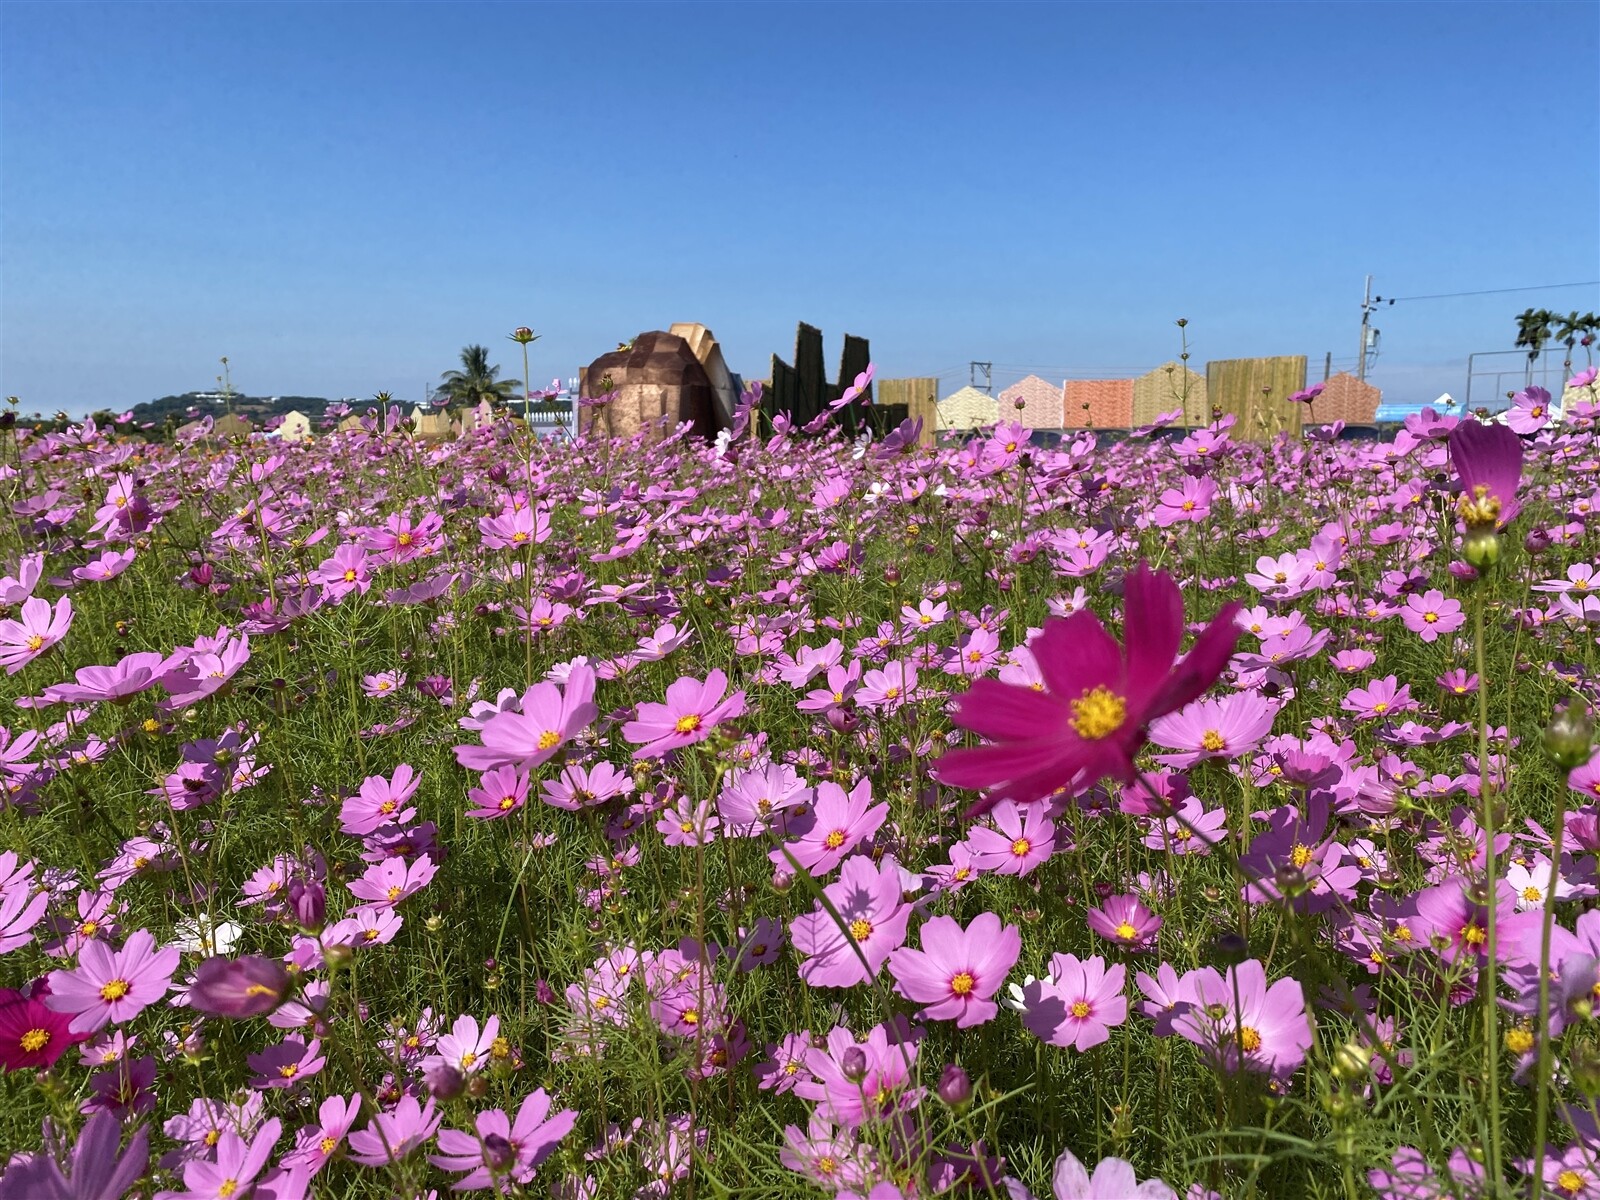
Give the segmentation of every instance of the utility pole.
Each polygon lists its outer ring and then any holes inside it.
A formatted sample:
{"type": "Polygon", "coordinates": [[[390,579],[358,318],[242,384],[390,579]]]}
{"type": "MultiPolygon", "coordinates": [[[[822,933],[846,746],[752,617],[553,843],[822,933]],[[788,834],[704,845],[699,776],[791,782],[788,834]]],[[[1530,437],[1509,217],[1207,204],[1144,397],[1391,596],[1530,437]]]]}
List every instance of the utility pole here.
{"type": "Polygon", "coordinates": [[[1331,375],[1331,366],[1332,354],[1330,349],[1325,356],[1325,365],[1323,382],[1327,383],[1331,375]]]}
{"type": "Polygon", "coordinates": [[[969,385],[980,388],[985,394],[992,394],[992,362],[981,362],[974,360],[969,363],[969,385]],[[980,371],[984,379],[984,384],[978,385],[976,381],[980,371]]]}
{"type": "Polygon", "coordinates": [[[1370,315],[1374,308],[1371,287],[1373,278],[1370,274],[1366,276],[1364,298],[1362,303],[1361,316],[1360,343],[1358,351],[1358,381],[1365,382],[1370,323],[1370,315]]]}

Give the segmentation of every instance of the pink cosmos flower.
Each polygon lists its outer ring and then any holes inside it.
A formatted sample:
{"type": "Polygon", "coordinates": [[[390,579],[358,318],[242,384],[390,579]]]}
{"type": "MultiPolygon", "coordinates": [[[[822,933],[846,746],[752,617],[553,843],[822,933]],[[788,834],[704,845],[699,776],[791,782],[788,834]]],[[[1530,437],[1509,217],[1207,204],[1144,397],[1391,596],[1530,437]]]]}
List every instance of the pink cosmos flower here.
{"type": "Polygon", "coordinates": [[[100,1110],[86,1122],[66,1164],[59,1147],[43,1150],[24,1160],[13,1159],[0,1178],[0,1200],[118,1200],[129,1193],[144,1174],[148,1161],[149,1126],[141,1127],[131,1137],[125,1151],[119,1156],[121,1123],[115,1114],[100,1110]]]}
{"type": "Polygon", "coordinates": [[[402,1161],[432,1138],[442,1120],[431,1097],[424,1106],[413,1095],[405,1094],[391,1111],[377,1113],[365,1129],[348,1134],[351,1160],[366,1166],[383,1167],[402,1161]]]}
{"type": "Polygon", "coordinates": [[[477,1020],[469,1015],[460,1015],[454,1022],[450,1032],[439,1037],[435,1055],[423,1061],[423,1070],[435,1066],[446,1065],[467,1076],[489,1065],[492,1048],[499,1032],[498,1016],[491,1015],[480,1029],[477,1020]]]}
{"type": "Polygon", "coordinates": [[[527,689],[513,707],[506,706],[483,722],[480,732],[481,746],[456,746],[455,751],[458,762],[469,770],[485,771],[506,765],[530,770],[553,757],[562,746],[586,729],[599,715],[593,700],[596,680],[594,670],[584,663],[570,669],[564,688],[544,680],[527,689]]]}
{"type": "Polygon", "coordinates": [[[1127,1018],[1127,1001],[1123,993],[1126,968],[1118,963],[1108,969],[1101,955],[1080,961],[1075,955],[1058,953],[1052,957],[1049,977],[1033,981],[1022,988],[1022,1021],[1027,1030],[1049,1044],[1084,1051],[1109,1039],[1109,1028],[1122,1024],[1127,1018]]]}
{"type": "Polygon", "coordinates": [[[1208,758],[1234,758],[1254,749],[1270,732],[1279,709],[1278,705],[1256,693],[1237,693],[1220,698],[1198,700],[1178,712],[1159,717],[1150,724],[1151,742],[1178,752],[1156,756],[1164,765],[1186,768],[1208,758]]]}
{"type": "Polygon", "coordinates": [[[1168,488],[1163,491],[1158,505],[1150,518],[1158,527],[1166,528],[1178,523],[1203,521],[1209,519],[1211,504],[1217,492],[1217,485],[1213,479],[1185,477],[1181,488],[1168,488]]]}
{"type": "Polygon", "coordinates": [[[51,991],[45,1002],[52,1010],[76,1014],[70,1027],[74,1033],[93,1033],[108,1024],[125,1022],[166,996],[179,961],[179,949],[173,945],[157,949],[154,937],[148,930],[136,930],[121,949],[113,951],[99,941],[90,941],[83,946],[76,969],[51,971],[47,977],[51,991]]]}
{"type": "Polygon", "coordinates": [[[32,931],[44,918],[51,894],[45,890],[37,890],[30,884],[25,882],[0,888],[0,954],[6,954],[33,941],[32,931]]]}
{"type": "Polygon", "coordinates": [[[997,803],[989,815],[993,827],[978,825],[970,830],[966,839],[973,867],[980,871],[1008,875],[1024,876],[1049,859],[1055,851],[1055,825],[1048,817],[1043,806],[1034,805],[1020,806],[1007,799],[997,803]]]}
{"type": "Polygon", "coordinates": [[[408,764],[400,763],[390,779],[372,775],[364,780],[357,795],[346,800],[340,809],[340,827],[343,832],[356,836],[366,836],[386,826],[404,824],[415,818],[417,809],[408,806],[419,786],[420,778],[408,764]]]}
{"type": "Polygon", "coordinates": [[[1340,703],[1343,710],[1355,713],[1358,719],[1368,720],[1388,717],[1401,712],[1417,708],[1417,703],[1412,699],[1408,685],[1399,685],[1396,676],[1390,675],[1365,686],[1351,689],[1340,703]]]}
{"type": "Polygon", "coordinates": [[[437,869],[429,854],[423,854],[408,862],[398,858],[388,859],[369,868],[362,877],[351,882],[348,887],[353,895],[378,907],[393,907],[425,887],[435,876],[437,869]]]}
{"type": "Polygon", "coordinates": [[[1425,642],[1433,642],[1442,634],[1454,631],[1465,624],[1466,619],[1459,601],[1447,597],[1435,588],[1421,595],[1410,595],[1400,613],[1403,622],[1409,630],[1417,634],[1425,642]]]}
{"type": "Polygon", "coordinates": [[[345,918],[329,926],[321,935],[322,945],[360,948],[385,944],[393,940],[403,925],[403,918],[393,909],[364,905],[351,910],[345,918]]]}
{"type": "Polygon", "coordinates": [[[279,960],[256,956],[244,956],[234,959],[217,956],[208,959],[201,964],[189,986],[187,996],[189,1005],[198,1011],[231,1019],[238,1019],[270,1013],[281,1005],[290,991],[291,980],[279,960]]]}
{"type": "Polygon", "coordinates": [[[319,1107],[317,1122],[303,1127],[297,1136],[294,1150],[283,1157],[284,1166],[305,1168],[313,1178],[340,1148],[359,1115],[362,1099],[358,1094],[347,1098],[335,1095],[325,1098],[319,1107]]]}
{"type": "Polygon", "coordinates": [[[69,630],[73,619],[73,607],[69,598],[61,596],[52,607],[48,600],[29,598],[23,602],[19,619],[0,620],[0,663],[5,664],[7,675],[14,674],[63,639],[69,630]]]}
{"type": "Polygon", "coordinates": [[[1202,1048],[1220,1068],[1233,1073],[1243,1067],[1268,1073],[1285,1082],[1303,1063],[1313,1037],[1300,982],[1286,977],[1267,987],[1264,965],[1253,958],[1227,970],[1226,976],[1212,968],[1202,968],[1187,977],[1189,1001],[1180,1003],[1173,1019],[1175,1032],[1202,1048]]]}
{"type": "Polygon", "coordinates": [[[1178,1200],[1177,1193],[1163,1181],[1156,1178],[1139,1183],[1133,1165],[1125,1160],[1111,1157],[1100,1160],[1091,1176],[1081,1162],[1069,1151],[1063,1151],[1057,1160],[1052,1175],[1053,1200],[1178,1200]]]}
{"type": "Polygon", "coordinates": [[[1003,797],[1022,803],[1039,800],[1060,788],[1082,789],[1105,775],[1128,783],[1135,775],[1134,760],[1151,721],[1196,699],[1222,672],[1238,638],[1237,603],[1224,606],[1185,657],[1177,658],[1184,626],[1182,598],[1172,577],[1140,565],[1124,578],[1126,650],[1119,648],[1095,615],[1085,610],[1062,620],[1050,620],[1031,647],[1048,686],[1041,692],[980,678],[956,701],[955,723],[993,740],[994,745],[957,749],[946,754],[935,768],[940,779],[951,786],[991,789],[989,806],[1003,797]]]}
{"type": "Polygon", "coordinates": [[[621,771],[608,762],[599,762],[588,768],[576,765],[567,765],[555,780],[545,780],[541,787],[543,801],[551,806],[569,811],[598,806],[633,792],[636,786],[632,775],[621,771]]]}
{"type": "Polygon", "coordinates": [[[364,676],[362,682],[362,690],[369,698],[386,699],[398,694],[403,687],[407,677],[404,672],[386,671],[364,676]]]}
{"type": "Polygon", "coordinates": [[[809,829],[799,840],[771,853],[772,861],[781,868],[789,863],[785,852],[814,876],[821,877],[828,874],[861,843],[875,834],[887,817],[889,806],[886,801],[873,806],[870,779],[862,778],[847,795],[840,785],[832,782],[821,783],[815,791],[814,819],[809,829]]]}
{"type": "Polygon", "coordinates": [[[467,799],[474,806],[468,809],[467,815],[483,819],[496,819],[507,816],[521,808],[526,801],[530,782],[528,770],[507,765],[484,772],[478,786],[468,791],[467,799]]]}
{"type": "Polygon", "coordinates": [[[187,656],[186,650],[169,657],[150,652],[129,654],[113,666],[89,666],[76,671],[76,683],[54,685],[45,689],[44,698],[50,703],[108,701],[115,704],[126,704],[136,695],[150,688],[165,674],[180,664],[187,656]]]}
{"type": "Polygon", "coordinates": [[[546,541],[551,533],[549,514],[541,509],[536,509],[524,502],[519,506],[509,504],[494,516],[480,518],[478,524],[485,548],[490,550],[526,547],[546,541]]]}
{"type": "Polygon", "coordinates": [[[1548,425],[1551,418],[1551,393],[1543,387],[1533,385],[1514,395],[1511,407],[1505,412],[1505,424],[1518,435],[1533,435],[1548,425]]]}
{"type": "Polygon", "coordinates": [[[500,1108],[479,1113],[474,1120],[476,1134],[447,1129],[438,1134],[439,1153],[429,1156],[430,1163],[448,1172],[468,1172],[451,1186],[454,1191],[489,1188],[498,1180],[503,1191],[507,1180],[526,1185],[540,1166],[574,1127],[578,1113],[569,1109],[550,1114],[551,1098],[542,1087],[524,1096],[514,1124],[500,1108]]]}
{"type": "Polygon", "coordinates": [[[856,1130],[870,1120],[882,1120],[918,1103],[917,1093],[909,1087],[915,1076],[918,1047],[902,1023],[875,1026],[860,1043],[850,1031],[838,1026],[827,1035],[825,1046],[811,1048],[804,1061],[813,1079],[796,1085],[793,1094],[818,1104],[818,1112],[834,1124],[856,1130]]]}
{"type": "Polygon", "coordinates": [[[257,1076],[250,1081],[253,1087],[268,1090],[293,1088],[320,1071],[326,1065],[326,1057],[322,1055],[320,1039],[312,1039],[309,1044],[297,1037],[286,1037],[283,1042],[247,1057],[247,1063],[257,1076]]]}
{"type": "Polygon", "coordinates": [[[21,604],[29,599],[43,574],[46,555],[38,553],[22,557],[16,569],[17,575],[0,577],[0,605],[11,606],[21,604]]]}
{"type": "Polygon", "coordinates": [[[959,1029],[990,1021],[999,1011],[992,999],[1020,954],[1020,933],[1016,926],[1004,925],[992,912],[982,912],[963,930],[957,921],[948,916],[933,917],[921,927],[921,950],[902,947],[889,954],[889,968],[901,996],[924,1005],[918,1016],[932,1020],[955,1019],[959,1029]]]}
{"type": "Polygon", "coordinates": [[[667,688],[666,703],[644,703],[639,706],[638,718],[623,725],[623,737],[636,744],[644,743],[634,753],[634,758],[652,758],[705,740],[720,722],[746,712],[745,693],[741,690],[723,700],[729,682],[721,670],[712,670],[703,683],[683,676],[667,688]]]}
{"type": "Polygon", "coordinates": [[[790,923],[790,938],[797,951],[806,956],[799,968],[800,977],[810,986],[851,987],[875,977],[892,951],[904,944],[911,909],[903,900],[903,886],[898,865],[890,858],[877,868],[866,854],[844,860],[839,879],[822,890],[844,921],[844,930],[821,905],[790,923]]]}
{"type": "Polygon", "coordinates": [[[1116,944],[1133,949],[1146,949],[1152,944],[1162,924],[1162,919],[1149,910],[1134,894],[1110,895],[1098,908],[1090,908],[1086,915],[1088,925],[1095,933],[1116,944]]]}

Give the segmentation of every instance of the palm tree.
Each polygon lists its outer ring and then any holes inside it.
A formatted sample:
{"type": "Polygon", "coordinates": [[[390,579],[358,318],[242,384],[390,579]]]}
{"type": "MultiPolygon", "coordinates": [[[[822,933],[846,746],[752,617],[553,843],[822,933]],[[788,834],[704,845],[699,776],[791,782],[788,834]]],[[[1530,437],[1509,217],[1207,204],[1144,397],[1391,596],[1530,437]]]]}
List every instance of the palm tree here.
{"type": "Polygon", "coordinates": [[[521,381],[513,379],[502,380],[497,378],[500,368],[489,364],[487,347],[472,344],[462,349],[460,357],[463,369],[447,371],[442,376],[443,382],[439,390],[457,404],[474,405],[483,400],[494,402],[508,402],[522,386],[521,381]]]}

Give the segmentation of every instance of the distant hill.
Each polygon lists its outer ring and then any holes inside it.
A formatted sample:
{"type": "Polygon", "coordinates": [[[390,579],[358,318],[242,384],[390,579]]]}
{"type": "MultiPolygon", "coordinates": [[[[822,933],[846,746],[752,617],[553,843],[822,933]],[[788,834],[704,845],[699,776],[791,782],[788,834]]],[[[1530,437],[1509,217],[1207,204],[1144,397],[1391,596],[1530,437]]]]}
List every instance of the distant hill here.
{"type": "Polygon", "coordinates": [[[151,423],[159,429],[170,420],[177,425],[205,415],[220,416],[230,410],[259,426],[271,417],[298,410],[317,422],[332,401],[322,397],[288,396],[260,397],[235,395],[228,399],[218,392],[191,392],[178,395],[171,395],[135,406],[132,416],[136,424],[151,423]]]}

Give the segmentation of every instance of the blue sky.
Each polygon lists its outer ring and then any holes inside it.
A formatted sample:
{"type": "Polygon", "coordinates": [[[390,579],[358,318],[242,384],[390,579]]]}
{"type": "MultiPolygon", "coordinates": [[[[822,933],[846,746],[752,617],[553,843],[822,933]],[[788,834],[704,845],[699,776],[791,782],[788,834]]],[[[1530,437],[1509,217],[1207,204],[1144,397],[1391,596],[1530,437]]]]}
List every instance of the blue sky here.
{"type": "MultiPolygon", "coordinates": [[[[565,375],[639,331],[697,319],[715,330],[735,371],[761,377],[774,350],[788,358],[799,319],[821,326],[834,362],[842,331],[869,336],[883,376],[942,374],[952,390],[973,358],[994,361],[996,378],[1139,373],[1178,353],[1177,316],[1188,318],[1194,359],[1297,353],[1354,363],[1363,275],[1397,297],[1600,279],[1600,9],[1592,4],[351,4],[9,3],[0,5],[0,389],[32,409],[81,412],[209,386],[227,354],[236,386],[251,393],[416,397],[471,341],[489,344],[508,375],[522,374],[512,327],[535,327],[534,381],[565,375]]],[[[1377,314],[1383,350],[1372,376],[1394,402],[1462,392],[1468,353],[1512,348],[1514,315],[1527,307],[1600,309],[1600,287],[1400,303],[1377,314]]]]}

